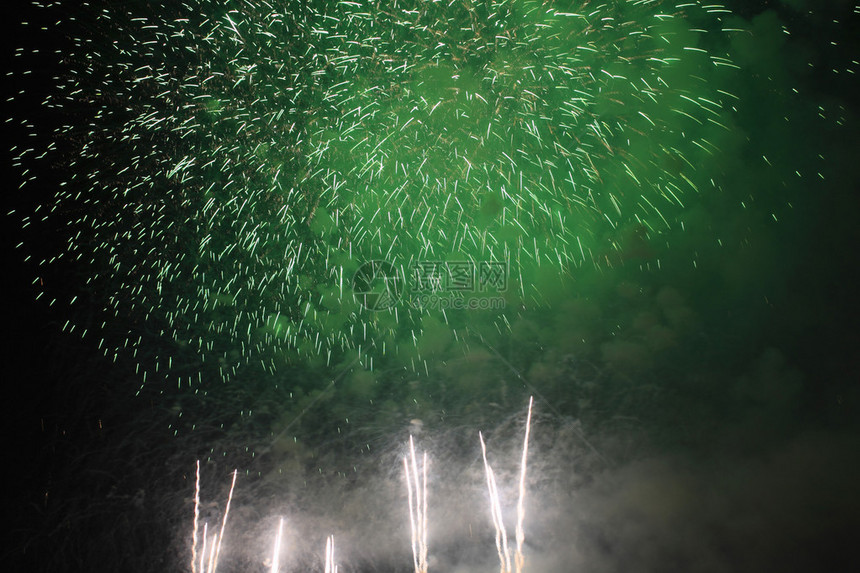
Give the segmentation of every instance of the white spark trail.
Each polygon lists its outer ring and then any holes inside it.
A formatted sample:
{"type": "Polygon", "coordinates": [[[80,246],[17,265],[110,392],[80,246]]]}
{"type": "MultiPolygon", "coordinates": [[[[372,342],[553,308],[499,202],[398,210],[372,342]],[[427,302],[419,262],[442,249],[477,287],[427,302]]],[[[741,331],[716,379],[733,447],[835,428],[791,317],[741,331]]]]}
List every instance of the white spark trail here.
{"type": "Polygon", "coordinates": [[[273,551],[272,560],[271,573],[278,573],[279,567],[279,560],[281,541],[284,520],[282,516],[279,521],[279,525],[274,547],[273,551]]]}
{"type": "Polygon", "coordinates": [[[194,500],[194,523],[192,537],[192,573],[197,573],[197,542],[199,523],[199,506],[200,500],[199,496],[200,486],[200,463],[197,459],[196,470],[195,495],[194,500]]]}
{"type": "Polygon", "coordinates": [[[525,481],[526,477],[528,448],[533,400],[533,396],[531,396],[529,402],[521,464],[521,469],[519,485],[519,496],[517,506],[517,515],[516,538],[517,546],[515,559],[516,569],[516,573],[522,573],[524,562],[523,552],[524,534],[523,524],[525,513],[524,501],[525,495],[525,481]]]}
{"type": "Polygon", "coordinates": [[[427,573],[428,569],[427,562],[427,531],[428,527],[427,512],[427,469],[428,463],[426,451],[423,455],[421,478],[419,474],[413,439],[410,435],[410,446],[411,468],[408,457],[403,458],[410,515],[411,537],[413,556],[413,561],[415,573],[427,573]]]}
{"type": "Polygon", "coordinates": [[[215,573],[220,555],[221,547],[234,490],[238,471],[234,469],[231,485],[219,533],[214,534],[209,541],[208,536],[208,522],[205,522],[202,536],[202,540],[198,540],[200,515],[200,460],[196,461],[194,506],[194,522],[192,536],[192,554],[191,565],[192,573],[215,573]],[[200,548],[198,561],[198,543],[202,544],[200,548]]]}
{"type": "Polygon", "coordinates": [[[210,543],[208,562],[207,573],[214,573],[215,562],[216,558],[216,552],[217,544],[220,543],[218,534],[214,534],[210,543]]]}
{"type": "MultiPolygon", "coordinates": [[[[496,532],[496,545],[500,561],[500,573],[511,573],[512,569],[506,529],[504,525],[500,500],[493,470],[487,461],[486,447],[482,433],[479,431],[479,437],[485,469],[490,500],[491,514],[496,532]]],[[[523,447],[518,491],[516,535],[515,572],[522,573],[524,566],[523,546],[525,537],[523,525],[525,514],[525,484],[527,465],[528,448],[533,400],[530,396],[523,447]]]]}
{"type": "Polygon", "coordinates": [[[220,555],[221,547],[232,498],[237,476],[237,469],[234,469],[231,485],[225,510],[219,535],[218,536],[218,540],[214,555],[214,562],[211,569],[211,573],[215,573],[220,555]]]}
{"type": "Polygon", "coordinates": [[[510,560],[510,554],[507,541],[507,534],[503,522],[500,502],[495,480],[494,473],[487,460],[485,443],[481,432],[479,432],[479,437],[481,445],[490,499],[491,514],[496,532],[496,545],[500,561],[501,573],[510,573],[511,569],[510,560]]]}
{"type": "Polygon", "coordinates": [[[200,562],[199,564],[201,573],[204,570],[204,566],[206,550],[206,545],[208,529],[208,523],[204,523],[202,546],[200,557],[200,562]]]}
{"type": "Polygon", "coordinates": [[[334,557],[334,539],[333,535],[327,538],[326,546],[325,565],[325,573],[338,573],[338,568],[335,564],[334,557]]]}

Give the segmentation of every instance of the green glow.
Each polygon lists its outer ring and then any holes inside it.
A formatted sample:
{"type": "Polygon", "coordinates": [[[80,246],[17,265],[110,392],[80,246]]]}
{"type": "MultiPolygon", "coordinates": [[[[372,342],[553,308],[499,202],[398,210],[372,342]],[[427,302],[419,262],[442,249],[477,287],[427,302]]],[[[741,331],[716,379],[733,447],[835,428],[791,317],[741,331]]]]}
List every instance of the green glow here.
{"type": "MultiPolygon", "coordinates": [[[[402,307],[374,314],[361,308],[351,296],[351,275],[365,260],[384,259],[403,269],[425,260],[507,261],[510,266],[509,309],[554,298],[554,279],[582,269],[615,265],[620,238],[640,230],[653,238],[674,226],[689,197],[705,192],[695,167],[712,159],[729,124],[726,55],[708,51],[725,15],[719,6],[694,2],[676,6],[663,2],[573,3],[563,10],[540,2],[427,3],[423,0],[382,3],[191,2],[169,10],[131,13],[120,7],[89,15],[96,29],[107,29],[121,41],[99,41],[97,58],[90,37],[77,37],[72,67],[47,104],[63,110],[84,102],[84,112],[60,133],[80,146],[58,201],[68,206],[84,203],[72,225],[84,228],[90,239],[70,242],[64,256],[83,261],[93,289],[105,295],[105,312],[121,326],[149,322],[177,347],[164,353],[162,368],[173,354],[193,355],[230,377],[238,366],[308,360],[336,363],[351,349],[378,356],[400,353],[405,363],[418,363],[441,349],[458,331],[453,315],[402,307]]],[[[112,346],[136,347],[137,328],[117,326],[112,346]]],[[[503,329],[504,321],[490,313],[487,322],[503,329]]]]}

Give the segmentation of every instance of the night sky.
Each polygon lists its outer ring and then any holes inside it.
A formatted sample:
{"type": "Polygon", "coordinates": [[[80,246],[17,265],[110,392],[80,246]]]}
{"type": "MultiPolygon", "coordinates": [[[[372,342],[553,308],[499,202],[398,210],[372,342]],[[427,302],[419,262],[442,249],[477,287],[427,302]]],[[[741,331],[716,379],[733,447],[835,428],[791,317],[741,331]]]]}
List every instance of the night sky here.
{"type": "MultiPolygon", "coordinates": [[[[351,101],[328,76],[320,100],[297,95],[283,122],[301,132],[253,117],[279,106],[280,93],[229,77],[164,96],[158,86],[191,84],[197,70],[232,66],[230,47],[199,40],[199,53],[170,52],[165,77],[135,66],[159,60],[159,49],[130,42],[127,63],[117,56],[139,14],[176,33],[176,3],[117,2],[109,9],[125,16],[112,25],[65,1],[47,10],[16,1],[3,23],[6,206],[2,228],[8,325],[2,360],[7,457],[5,560],[14,571],[190,571],[195,461],[201,460],[203,519],[219,524],[233,468],[239,471],[220,571],[266,571],[278,518],[285,515],[288,541],[281,571],[321,571],[324,536],[335,534],[341,572],[412,571],[401,457],[410,433],[430,456],[429,570],[456,573],[496,571],[498,566],[477,433],[483,430],[500,483],[510,536],[527,398],[535,396],[527,498],[525,569],[536,573],[826,571],[860,571],[855,545],[860,534],[860,256],[860,45],[860,5],[847,1],[784,0],[780,2],[729,2],[725,37],[710,29],[699,45],[738,66],[699,81],[686,67],[648,102],[643,89],[594,81],[582,103],[610,135],[571,130],[583,147],[583,186],[597,194],[590,219],[578,210],[559,225],[553,141],[567,146],[554,110],[553,91],[541,77],[490,87],[477,71],[470,88],[447,72],[493,68],[493,57],[443,52],[437,74],[357,102],[384,101],[378,119],[342,115],[351,101]],[[502,250],[453,248],[447,238],[483,224],[503,246],[525,239],[504,312],[368,312],[337,288],[337,264],[348,275],[367,259],[415,257],[424,237],[438,248],[480,260],[502,250]],[[518,164],[485,171],[487,188],[515,173],[534,178],[537,191],[508,210],[508,195],[481,195],[460,161],[467,153],[482,102],[448,99],[436,116],[406,103],[439,93],[500,90],[499,102],[527,100],[519,86],[546,88],[546,108],[487,106],[486,125],[506,132],[487,156],[511,146],[524,150],[518,164]],[[377,181],[361,171],[362,153],[407,161],[424,149],[430,162],[378,173],[382,212],[391,202],[387,185],[425,170],[466,182],[451,195],[463,200],[466,224],[440,207],[438,228],[370,219],[377,181]],[[195,109],[169,136],[135,123],[132,141],[116,134],[148,105],[172,122],[163,102],[195,109]],[[675,85],[726,98],[688,113],[716,118],[709,128],[689,129],[675,85]],[[260,192],[247,210],[228,201],[283,168],[301,193],[260,192]],[[665,211],[643,209],[651,191],[683,181],[695,187],[665,211]],[[590,255],[564,257],[569,222],[581,216],[590,255]],[[140,198],[122,198],[115,192],[149,173],[159,182],[140,198]],[[412,145],[405,118],[426,112],[424,128],[436,138],[412,145]],[[294,280],[270,260],[270,251],[293,253],[302,274],[294,280]],[[223,186],[223,211],[211,216],[201,180],[223,186]],[[247,288],[202,302],[201,318],[187,310],[200,292],[226,292],[224,283],[247,288]],[[154,83],[113,91],[124,66],[154,83]],[[20,150],[53,144],[57,150],[41,161],[20,150]],[[644,200],[625,189],[628,160],[644,200]],[[148,255],[116,230],[150,229],[136,237],[148,255]],[[247,238],[245,220],[259,228],[263,248],[247,238]],[[81,71],[81,96],[70,90],[69,70],[81,71]],[[523,236],[499,220],[519,212],[523,236]],[[40,102],[58,92],[70,98],[50,109],[40,102]],[[268,287],[254,280],[259,270],[275,269],[268,287]],[[155,279],[165,261],[176,261],[169,279],[155,279]],[[265,139],[293,142],[280,151],[258,143],[265,139]],[[314,320],[298,321],[304,305],[316,305],[314,320]],[[218,167],[181,166],[191,155],[218,167]],[[556,266],[527,263],[539,251],[556,266]],[[334,177],[316,175],[308,165],[327,166],[334,177]],[[163,212],[150,207],[170,188],[163,212]],[[267,313],[286,300],[286,318],[267,313]],[[537,166],[535,131],[546,154],[537,166]],[[388,232],[405,238],[389,251],[388,232]],[[641,103],[649,118],[625,112],[641,103]],[[335,182],[342,172],[354,177],[342,188],[335,182]],[[111,268],[113,255],[132,266],[111,268]],[[615,216],[611,189],[623,203],[615,216]],[[97,199],[69,199],[78,190],[97,199]],[[393,144],[383,135],[407,133],[393,144]]],[[[285,35],[292,41],[236,55],[236,63],[296,54],[313,61],[316,36],[285,35]]],[[[394,84],[383,57],[347,78],[356,86],[394,84]]],[[[264,3],[249,2],[236,26],[245,41],[264,3]]],[[[613,37],[591,64],[597,70],[626,39],[613,37]]],[[[420,60],[430,45],[418,37],[405,60],[420,60]]],[[[529,69],[511,48],[506,69],[529,69]]],[[[184,25],[198,33],[208,24],[202,13],[184,25]]],[[[554,45],[547,52],[561,62],[566,47],[554,45]]],[[[432,196],[413,209],[433,211],[432,196]]],[[[191,32],[176,44],[196,46],[191,32]]]]}

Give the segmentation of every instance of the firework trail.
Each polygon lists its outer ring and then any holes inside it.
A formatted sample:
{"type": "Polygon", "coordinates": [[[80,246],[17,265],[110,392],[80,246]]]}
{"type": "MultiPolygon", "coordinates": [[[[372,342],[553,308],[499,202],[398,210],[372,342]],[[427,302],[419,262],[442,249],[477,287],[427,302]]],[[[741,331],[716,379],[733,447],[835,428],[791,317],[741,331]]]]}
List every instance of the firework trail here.
{"type": "MultiPolygon", "coordinates": [[[[334,364],[358,353],[366,366],[383,353],[419,366],[427,358],[415,349],[427,310],[397,308],[374,314],[361,307],[350,293],[352,275],[363,261],[386,258],[406,277],[414,264],[427,260],[504,261],[511,268],[511,298],[540,300],[539,268],[563,274],[578,266],[611,264],[622,232],[634,228],[653,238],[672,226],[686,199],[705,190],[694,167],[716,153],[718,136],[729,120],[732,95],[719,87],[729,60],[707,49],[728,11],[712,3],[644,0],[603,3],[584,0],[561,7],[549,2],[501,0],[441,3],[414,0],[314,2],[166,1],[93,7],[59,19],[59,31],[70,36],[70,46],[60,55],[65,71],[44,105],[67,118],[47,149],[18,149],[17,163],[30,167],[40,158],[61,164],[66,175],[54,202],[26,219],[68,230],[68,242],[42,263],[46,275],[67,260],[81,269],[83,290],[95,296],[97,316],[89,323],[71,317],[66,329],[93,337],[109,356],[132,356],[144,380],[154,375],[197,385],[204,369],[232,379],[243,367],[273,372],[296,361],[334,364]]],[[[81,300],[55,300],[48,289],[48,303],[77,305],[81,300]]],[[[66,14],[64,1],[45,7],[66,14]]]]}
{"type": "Polygon", "coordinates": [[[523,547],[524,539],[524,534],[523,523],[525,515],[525,508],[524,504],[525,494],[525,483],[527,463],[527,459],[533,401],[533,395],[529,400],[525,434],[523,445],[519,486],[519,493],[517,505],[516,539],[517,545],[515,557],[516,573],[521,573],[524,565],[523,547]]]}
{"type": "Polygon", "coordinates": [[[335,563],[334,556],[334,536],[329,536],[326,541],[325,564],[325,573],[338,573],[338,567],[335,563]]]}
{"type": "MultiPolygon", "coordinates": [[[[491,514],[496,535],[496,547],[501,566],[500,573],[522,573],[524,566],[523,544],[525,538],[523,525],[525,516],[525,483],[533,401],[532,396],[529,400],[518,485],[516,536],[516,548],[512,567],[511,554],[494,472],[487,459],[487,449],[482,432],[478,432],[488,487],[491,514]]],[[[408,454],[402,459],[407,492],[414,573],[428,573],[428,568],[428,456],[426,452],[422,453],[420,465],[414,442],[414,437],[410,436],[408,454]]],[[[199,536],[200,522],[200,463],[198,459],[196,466],[194,501],[194,519],[192,531],[191,564],[192,573],[216,573],[238,471],[234,470],[219,533],[209,536],[208,523],[203,522],[203,533],[199,536]]],[[[279,517],[270,564],[271,573],[279,573],[284,524],[284,517],[279,517]]],[[[338,568],[334,558],[334,536],[327,535],[324,558],[324,569],[326,573],[336,573],[338,568]]]]}
{"type": "MultiPolygon", "coordinates": [[[[479,436],[489,495],[491,514],[496,534],[496,546],[500,562],[501,573],[511,573],[512,569],[506,528],[504,524],[500,499],[494,473],[487,459],[486,446],[481,431],[479,436]]],[[[527,465],[527,458],[533,400],[530,396],[522,454],[520,476],[518,486],[515,563],[516,573],[522,573],[524,565],[523,545],[524,541],[524,534],[523,523],[525,515],[525,480],[527,465]]]]}
{"type": "Polygon", "coordinates": [[[194,497],[194,518],[192,534],[192,558],[191,563],[192,569],[192,573],[197,573],[197,549],[198,541],[199,519],[199,509],[200,499],[199,495],[200,485],[200,464],[198,459],[196,466],[195,494],[194,497]]]}
{"type": "Polygon", "coordinates": [[[487,460],[486,453],[486,448],[482,433],[478,432],[481,445],[490,501],[491,514],[496,534],[496,546],[500,562],[501,569],[501,573],[509,573],[511,569],[510,554],[508,546],[506,529],[503,522],[502,512],[497,488],[493,471],[487,460]]]}
{"type": "Polygon", "coordinates": [[[208,522],[204,523],[201,545],[199,564],[197,559],[198,551],[198,538],[200,511],[200,464],[199,459],[196,463],[194,505],[194,521],[192,533],[192,556],[191,565],[192,573],[216,573],[223,538],[237,477],[237,469],[233,472],[231,484],[219,533],[214,534],[209,541],[208,536],[208,522]],[[207,540],[209,544],[207,561],[207,540]]]}
{"type": "Polygon", "coordinates": [[[279,523],[274,545],[271,562],[272,562],[271,569],[271,573],[279,573],[279,562],[284,519],[282,516],[279,520],[279,523]]]}
{"type": "Polygon", "coordinates": [[[427,573],[428,568],[427,561],[427,554],[428,550],[427,541],[428,520],[427,515],[427,469],[428,463],[426,451],[423,455],[420,473],[419,472],[413,437],[409,438],[410,456],[403,459],[405,476],[406,480],[410,519],[412,553],[415,573],[427,573]]]}
{"type": "Polygon", "coordinates": [[[214,554],[214,563],[212,569],[212,573],[214,573],[217,566],[220,555],[222,542],[231,504],[237,476],[237,470],[234,470],[228,497],[223,517],[220,531],[217,537],[217,545],[214,554]]]}

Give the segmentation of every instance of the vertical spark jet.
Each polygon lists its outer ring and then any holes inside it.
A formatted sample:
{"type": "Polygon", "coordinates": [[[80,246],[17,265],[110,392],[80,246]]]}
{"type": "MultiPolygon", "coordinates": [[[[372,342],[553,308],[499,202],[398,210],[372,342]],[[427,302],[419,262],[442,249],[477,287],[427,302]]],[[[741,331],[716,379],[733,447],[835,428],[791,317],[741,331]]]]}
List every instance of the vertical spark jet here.
{"type": "Polygon", "coordinates": [[[281,541],[284,520],[282,516],[279,520],[279,524],[274,547],[273,551],[272,560],[271,573],[278,573],[279,569],[279,561],[281,541]]]}
{"type": "Polygon", "coordinates": [[[327,538],[326,546],[325,559],[325,573],[338,573],[338,568],[335,564],[334,557],[334,547],[333,534],[327,538]]]}
{"type": "MultiPolygon", "coordinates": [[[[507,533],[503,520],[500,500],[493,470],[487,461],[486,446],[482,433],[479,431],[479,437],[487,481],[490,503],[491,514],[496,532],[496,545],[500,561],[500,573],[512,573],[507,533]]],[[[516,573],[522,573],[524,566],[524,557],[523,553],[524,535],[523,525],[525,513],[525,483],[527,464],[528,445],[530,434],[530,427],[533,402],[533,397],[530,397],[521,462],[521,466],[518,491],[516,537],[516,551],[514,560],[516,573]]]]}
{"type": "Polygon", "coordinates": [[[237,469],[234,469],[230,490],[229,492],[221,527],[217,540],[217,545],[214,554],[214,561],[211,569],[212,573],[216,571],[221,550],[221,546],[224,534],[235,485],[237,476],[237,469]]]}
{"type": "Polygon", "coordinates": [[[407,486],[408,503],[409,505],[413,561],[415,573],[427,573],[428,569],[427,562],[427,469],[428,463],[426,451],[423,455],[421,474],[419,473],[413,438],[410,435],[410,458],[404,457],[404,468],[407,486]]]}
{"type": "Polygon", "coordinates": [[[487,478],[488,491],[490,498],[490,504],[491,514],[496,533],[496,545],[500,562],[500,573],[510,573],[511,569],[510,562],[510,554],[507,539],[507,533],[503,523],[502,512],[493,470],[488,462],[486,454],[486,446],[481,432],[479,432],[479,438],[481,445],[484,465],[487,478]]]}
{"type": "Polygon", "coordinates": [[[525,496],[525,484],[527,464],[528,445],[530,433],[530,426],[533,402],[533,396],[530,397],[527,417],[525,434],[522,453],[520,479],[519,484],[519,494],[517,506],[517,515],[516,538],[517,546],[515,558],[516,573],[522,573],[524,562],[524,557],[522,552],[524,540],[524,533],[523,524],[525,512],[524,500],[525,496]]]}
{"type": "Polygon", "coordinates": [[[209,554],[207,559],[207,548],[208,522],[204,523],[202,542],[198,541],[200,510],[200,461],[197,459],[196,468],[194,506],[194,521],[192,535],[192,573],[215,573],[220,555],[222,541],[224,534],[238,471],[234,469],[233,475],[220,531],[214,535],[208,545],[209,554]],[[202,543],[199,561],[198,556],[198,543],[202,543]]]}
{"type": "Polygon", "coordinates": [[[194,500],[194,521],[192,535],[192,573],[197,573],[197,547],[198,539],[199,517],[199,507],[200,499],[199,495],[200,489],[200,463],[197,459],[196,468],[195,493],[194,500]]]}

